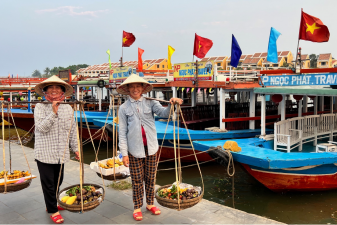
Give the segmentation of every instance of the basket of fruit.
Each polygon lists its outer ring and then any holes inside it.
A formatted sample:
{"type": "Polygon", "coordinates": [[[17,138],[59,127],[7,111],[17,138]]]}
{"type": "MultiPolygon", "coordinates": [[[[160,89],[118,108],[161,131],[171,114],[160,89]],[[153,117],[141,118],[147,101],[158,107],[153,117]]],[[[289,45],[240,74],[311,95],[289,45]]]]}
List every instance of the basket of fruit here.
{"type": "Polygon", "coordinates": [[[155,193],[156,198],[158,203],[163,206],[169,208],[179,210],[189,208],[197,204],[201,201],[203,196],[203,192],[200,187],[195,187],[191,185],[185,184],[180,184],[179,187],[174,183],[173,185],[168,185],[162,186],[157,189],[155,193]],[[179,200],[178,197],[178,191],[179,193],[179,200]]]}
{"type": "Polygon", "coordinates": [[[123,179],[129,176],[130,173],[128,168],[123,165],[123,163],[119,157],[114,157],[116,158],[112,158],[103,160],[97,162],[93,162],[90,164],[90,168],[96,172],[99,177],[103,177],[103,179],[108,180],[123,179]]]}
{"type": "Polygon", "coordinates": [[[0,174],[0,193],[9,192],[14,192],[19,191],[26,188],[30,185],[33,178],[36,178],[36,176],[31,175],[28,171],[24,171],[14,170],[13,173],[8,173],[8,171],[1,171],[0,174]],[[5,186],[4,178],[6,172],[6,184],[5,186]]]}
{"type": "Polygon", "coordinates": [[[82,210],[82,200],[83,202],[83,211],[89,211],[97,207],[104,199],[105,195],[104,190],[101,186],[95,184],[91,184],[85,183],[82,186],[82,190],[80,190],[80,185],[73,185],[62,190],[58,193],[57,200],[59,205],[63,208],[71,212],[81,212],[82,210]]]}

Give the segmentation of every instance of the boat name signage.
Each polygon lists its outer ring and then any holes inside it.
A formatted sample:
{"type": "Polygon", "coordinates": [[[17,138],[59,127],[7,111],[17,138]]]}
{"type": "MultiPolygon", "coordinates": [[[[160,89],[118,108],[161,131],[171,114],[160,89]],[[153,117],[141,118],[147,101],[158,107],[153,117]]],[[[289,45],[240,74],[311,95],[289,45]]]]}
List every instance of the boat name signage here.
{"type": "Polygon", "coordinates": [[[261,80],[263,84],[260,83],[260,85],[269,86],[296,86],[317,85],[337,85],[337,73],[328,73],[324,74],[307,74],[291,75],[269,76],[261,76],[261,80]]]}
{"type": "Polygon", "coordinates": [[[110,70],[109,84],[110,83],[117,82],[121,82],[127,78],[132,74],[132,68],[130,67],[118,67],[110,70]]]}
{"type": "MultiPolygon", "coordinates": [[[[196,71],[196,63],[194,62],[187,62],[189,63],[184,63],[174,64],[174,81],[185,81],[194,80],[195,75],[196,71]]],[[[213,72],[213,61],[206,61],[208,62],[201,61],[203,62],[198,62],[198,80],[212,80],[213,72]]]]}

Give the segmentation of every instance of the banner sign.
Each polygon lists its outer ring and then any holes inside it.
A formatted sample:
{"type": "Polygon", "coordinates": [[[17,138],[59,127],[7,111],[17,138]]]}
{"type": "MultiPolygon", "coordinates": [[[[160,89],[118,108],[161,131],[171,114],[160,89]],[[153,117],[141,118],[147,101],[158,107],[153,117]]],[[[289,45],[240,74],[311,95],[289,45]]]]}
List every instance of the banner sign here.
{"type": "Polygon", "coordinates": [[[269,86],[296,86],[317,85],[337,85],[337,73],[327,73],[325,74],[307,74],[291,75],[269,76],[261,76],[260,85],[269,86]]]}
{"type": "MultiPolygon", "coordinates": [[[[174,81],[183,81],[194,80],[196,72],[196,63],[194,62],[190,62],[188,63],[184,63],[174,64],[174,81]]],[[[197,76],[198,80],[212,80],[213,72],[213,61],[209,61],[205,62],[198,62],[198,74],[197,76]]]]}
{"type": "Polygon", "coordinates": [[[118,82],[122,82],[132,74],[132,68],[130,67],[118,67],[116,68],[112,68],[110,71],[109,83],[118,82]]]}

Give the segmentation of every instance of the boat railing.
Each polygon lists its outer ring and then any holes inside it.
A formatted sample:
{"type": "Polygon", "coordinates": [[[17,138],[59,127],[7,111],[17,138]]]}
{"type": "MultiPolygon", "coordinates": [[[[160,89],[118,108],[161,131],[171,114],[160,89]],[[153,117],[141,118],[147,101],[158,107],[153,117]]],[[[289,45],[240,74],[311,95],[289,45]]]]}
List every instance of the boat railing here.
{"type": "Polygon", "coordinates": [[[281,121],[274,124],[274,150],[285,150],[289,153],[293,148],[299,147],[300,152],[304,143],[312,142],[315,147],[317,144],[317,139],[329,138],[330,141],[332,141],[334,134],[337,135],[337,114],[322,114],[320,115],[313,115],[302,117],[297,117],[286,120],[281,121]]]}

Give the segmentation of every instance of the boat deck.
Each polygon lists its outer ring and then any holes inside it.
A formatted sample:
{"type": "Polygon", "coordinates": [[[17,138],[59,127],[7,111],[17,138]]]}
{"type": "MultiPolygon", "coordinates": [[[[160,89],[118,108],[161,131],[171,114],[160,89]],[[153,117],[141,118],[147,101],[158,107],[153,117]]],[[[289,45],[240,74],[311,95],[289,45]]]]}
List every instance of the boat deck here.
{"type": "MultiPolygon", "coordinates": [[[[233,157],[235,161],[246,164],[266,169],[278,169],[296,167],[310,166],[315,165],[330,164],[337,163],[337,153],[330,152],[328,153],[318,153],[314,152],[314,148],[311,142],[303,146],[303,152],[293,151],[289,153],[277,151],[273,150],[273,141],[266,141],[262,139],[258,138],[249,138],[247,139],[232,139],[232,141],[236,141],[243,151],[239,152],[232,152],[233,157]]],[[[227,140],[215,140],[211,141],[193,141],[194,148],[200,151],[205,151],[212,147],[223,146],[227,140]]]]}
{"type": "MultiPolygon", "coordinates": [[[[258,129],[233,130],[226,132],[215,132],[203,130],[194,130],[188,129],[189,133],[193,141],[194,140],[202,140],[221,139],[242,138],[253,137],[260,134],[262,130],[258,129]]],[[[168,126],[167,125],[167,122],[161,121],[155,121],[155,124],[157,132],[157,139],[163,139],[165,134],[165,139],[173,139],[173,133],[174,129],[173,122],[170,122],[168,126]]],[[[175,127],[176,134],[179,130],[179,140],[189,140],[189,138],[185,128],[179,127],[181,128],[175,127]]],[[[93,123],[98,126],[104,126],[106,120],[94,119],[93,123]]],[[[266,133],[271,133],[274,131],[271,129],[266,129],[266,133]]],[[[112,121],[110,118],[106,123],[111,123],[112,121]]]]}

